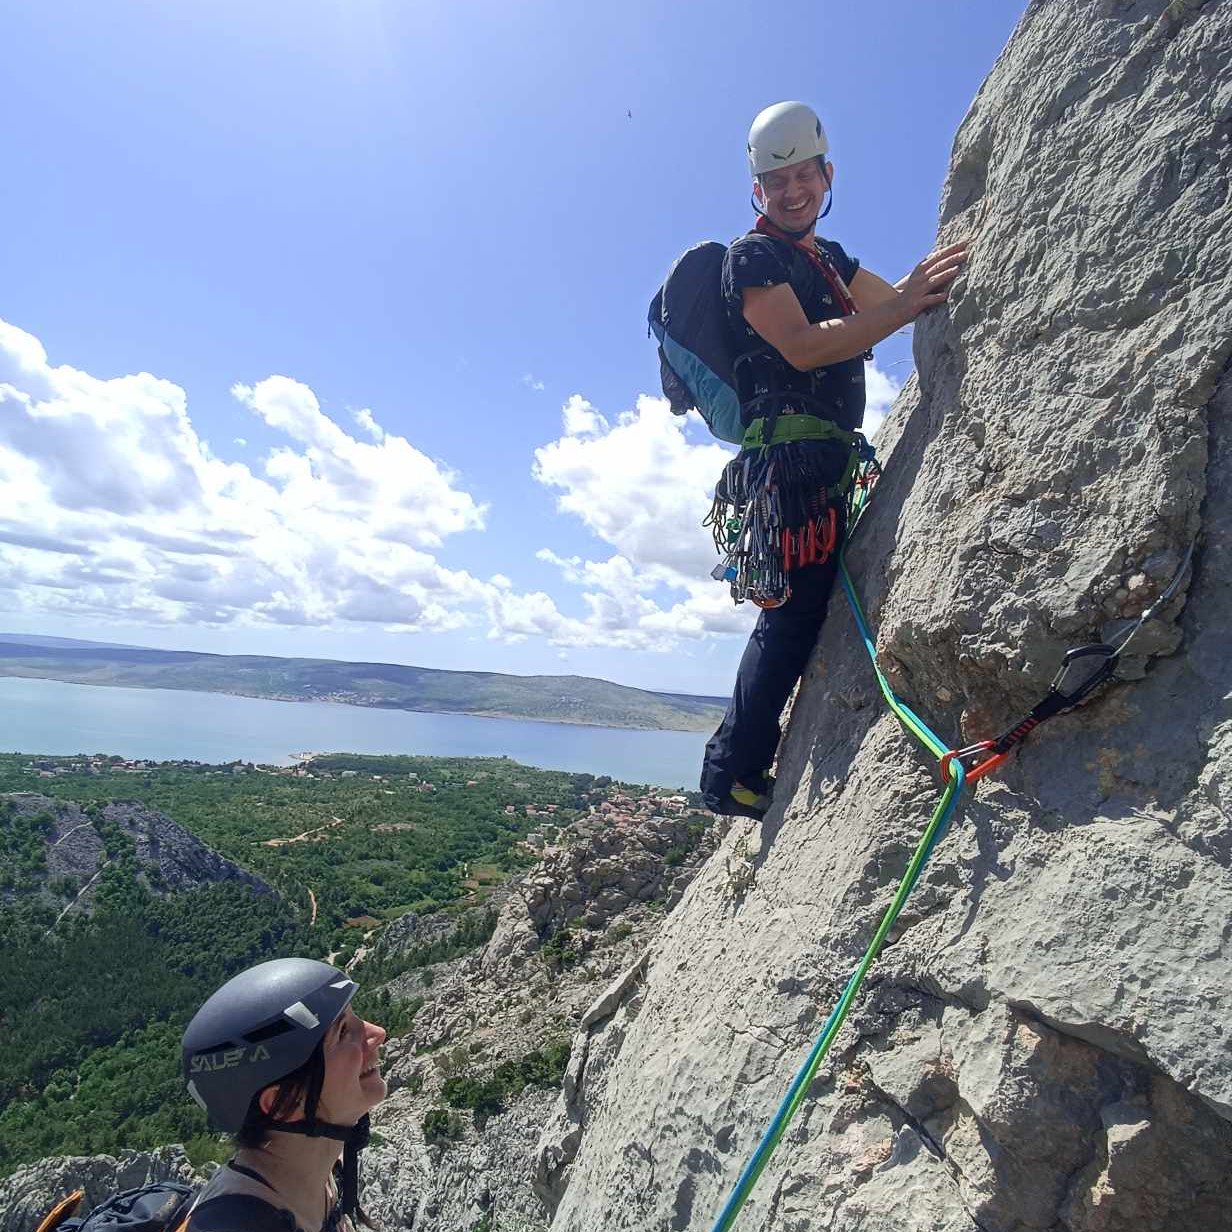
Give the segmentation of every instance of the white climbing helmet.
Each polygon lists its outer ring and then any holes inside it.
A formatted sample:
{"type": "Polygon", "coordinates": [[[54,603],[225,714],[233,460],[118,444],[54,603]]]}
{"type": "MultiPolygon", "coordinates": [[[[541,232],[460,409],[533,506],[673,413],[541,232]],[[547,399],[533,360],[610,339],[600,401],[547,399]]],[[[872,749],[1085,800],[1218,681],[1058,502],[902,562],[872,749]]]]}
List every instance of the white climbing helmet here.
{"type": "Polygon", "coordinates": [[[815,112],[803,102],[785,101],[765,108],[754,119],[749,131],[747,150],[751,174],[755,178],[773,169],[790,165],[828,154],[828,143],[824,129],[815,112]]]}

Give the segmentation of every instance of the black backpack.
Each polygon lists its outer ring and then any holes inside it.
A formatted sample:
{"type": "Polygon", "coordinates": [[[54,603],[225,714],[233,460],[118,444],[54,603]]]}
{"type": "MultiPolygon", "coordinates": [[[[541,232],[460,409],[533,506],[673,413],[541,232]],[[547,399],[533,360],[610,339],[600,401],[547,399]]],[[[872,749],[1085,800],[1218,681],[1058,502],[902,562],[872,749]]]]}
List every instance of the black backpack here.
{"type": "MultiPolygon", "coordinates": [[[[163,1181],[118,1193],[106,1199],[84,1215],[76,1214],[84,1197],[84,1190],[77,1190],[55,1205],[36,1227],[35,1232],[184,1232],[197,1191],[181,1182],[163,1181]]],[[[194,1232],[296,1232],[296,1222],[291,1214],[253,1196],[230,1194],[208,1200],[192,1212],[194,1232]]]]}
{"type": "Polygon", "coordinates": [[[705,241],[689,249],[673,264],[663,284],[651,302],[648,313],[649,330],[658,339],[662,386],[673,412],[681,415],[696,407],[715,437],[739,445],[744,433],[734,373],[736,359],[722,295],[721,276],[726,246],[715,241],[705,241]]]}

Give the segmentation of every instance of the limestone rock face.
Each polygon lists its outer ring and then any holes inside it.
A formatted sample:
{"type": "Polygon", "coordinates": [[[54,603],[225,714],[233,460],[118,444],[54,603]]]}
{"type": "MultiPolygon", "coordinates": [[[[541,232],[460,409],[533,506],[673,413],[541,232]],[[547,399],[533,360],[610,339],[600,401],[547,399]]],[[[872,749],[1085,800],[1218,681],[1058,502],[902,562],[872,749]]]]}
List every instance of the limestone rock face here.
{"type": "MultiPolygon", "coordinates": [[[[901,918],[853,1013],[736,1226],[749,1232],[1081,1232],[1232,1228],[1232,716],[1227,665],[1232,599],[1232,3],[1185,0],[1034,0],[959,130],[941,209],[941,243],[970,235],[973,253],[948,305],[916,324],[916,379],[902,393],[881,448],[887,471],[848,558],[875,627],[882,667],[911,704],[954,746],[998,733],[1042,697],[1067,647],[1108,637],[1160,595],[1196,537],[1198,546],[1177,595],[1135,639],[1115,682],[1085,706],[1040,728],[1001,771],[974,787],[901,918]]],[[[541,1142],[536,1182],[554,1214],[552,1232],[710,1227],[887,906],[939,791],[936,772],[886,711],[842,600],[836,600],[780,749],[777,805],[762,826],[738,821],[658,933],[641,975],[578,1033],[564,1094],[541,1142]]]]}

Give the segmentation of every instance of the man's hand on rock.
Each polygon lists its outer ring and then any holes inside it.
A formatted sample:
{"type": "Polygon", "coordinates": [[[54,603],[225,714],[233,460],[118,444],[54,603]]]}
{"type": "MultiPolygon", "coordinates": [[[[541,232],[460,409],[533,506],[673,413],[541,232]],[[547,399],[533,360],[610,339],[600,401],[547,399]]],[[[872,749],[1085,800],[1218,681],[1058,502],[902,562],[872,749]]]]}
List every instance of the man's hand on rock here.
{"type": "Polygon", "coordinates": [[[952,282],[959,272],[967,256],[968,246],[966,240],[929,253],[910,274],[896,285],[899,296],[904,323],[915,320],[923,311],[946,301],[952,282]]]}

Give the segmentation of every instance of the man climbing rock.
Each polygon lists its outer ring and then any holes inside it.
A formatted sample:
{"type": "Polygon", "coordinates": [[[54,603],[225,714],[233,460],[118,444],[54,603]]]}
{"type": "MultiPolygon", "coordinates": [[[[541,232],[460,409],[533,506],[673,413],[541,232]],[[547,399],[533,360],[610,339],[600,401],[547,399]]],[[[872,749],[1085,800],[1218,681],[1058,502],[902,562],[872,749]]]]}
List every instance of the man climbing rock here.
{"type": "Polygon", "coordinates": [[[870,347],[943,301],[967,254],[963,243],[933,252],[895,286],[860,266],[838,243],[816,236],[816,222],[827,213],[835,175],[824,130],[816,114],[802,102],[781,102],[763,110],[751,124],[747,149],[758,219],[754,230],[731,245],[722,263],[722,293],[736,353],[734,375],[745,433],[741,452],[722,473],[711,518],[736,598],[749,597],[763,609],[743,655],[727,714],[707,746],[700,783],[706,804],[715,813],[761,817],[769,805],[772,786],[769,772],[780,739],[780,714],[807,662],[823,622],[836,576],[865,403],[864,366],[870,347]]]}

